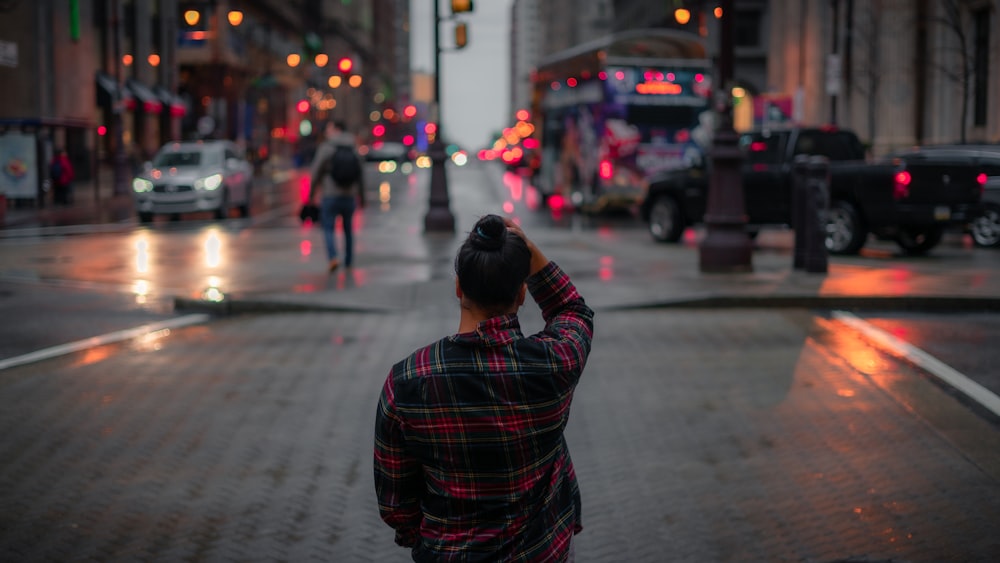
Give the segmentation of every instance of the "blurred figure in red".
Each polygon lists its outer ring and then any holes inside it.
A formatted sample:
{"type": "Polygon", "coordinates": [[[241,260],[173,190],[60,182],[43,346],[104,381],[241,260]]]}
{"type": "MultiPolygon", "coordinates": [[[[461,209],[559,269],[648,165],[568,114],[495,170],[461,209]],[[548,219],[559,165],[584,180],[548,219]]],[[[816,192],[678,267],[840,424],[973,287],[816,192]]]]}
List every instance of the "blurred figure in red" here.
{"type": "Polygon", "coordinates": [[[71,202],[72,196],[72,182],[74,178],[74,171],[67,152],[63,149],[57,149],[50,164],[49,172],[53,187],[53,198],[55,204],[67,205],[71,202]]]}

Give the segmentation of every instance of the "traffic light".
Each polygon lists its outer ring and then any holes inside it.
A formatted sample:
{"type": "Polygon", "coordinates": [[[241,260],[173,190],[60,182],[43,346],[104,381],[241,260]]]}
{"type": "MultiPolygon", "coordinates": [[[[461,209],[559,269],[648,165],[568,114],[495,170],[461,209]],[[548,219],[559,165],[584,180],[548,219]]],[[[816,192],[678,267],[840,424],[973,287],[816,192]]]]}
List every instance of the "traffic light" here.
{"type": "Polygon", "coordinates": [[[302,99],[296,104],[296,108],[298,112],[304,114],[308,112],[310,108],[310,103],[307,99],[302,99]]]}
{"type": "Polygon", "coordinates": [[[451,0],[451,10],[453,14],[460,13],[469,12],[473,11],[473,0],[451,0]]]}
{"type": "Polygon", "coordinates": [[[455,25],[454,33],[455,45],[458,49],[464,48],[468,42],[468,33],[467,24],[464,22],[460,22],[455,25]]]}

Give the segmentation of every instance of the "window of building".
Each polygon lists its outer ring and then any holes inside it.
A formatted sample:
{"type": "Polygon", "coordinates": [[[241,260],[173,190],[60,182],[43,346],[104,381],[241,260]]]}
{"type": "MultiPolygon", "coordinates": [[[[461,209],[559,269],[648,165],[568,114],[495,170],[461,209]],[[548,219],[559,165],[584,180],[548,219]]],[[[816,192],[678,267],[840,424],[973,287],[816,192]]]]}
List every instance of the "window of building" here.
{"type": "Polygon", "coordinates": [[[973,112],[974,126],[985,126],[987,122],[989,70],[990,19],[991,15],[989,9],[979,9],[972,14],[974,23],[974,50],[973,67],[974,71],[973,84],[973,112]]]}

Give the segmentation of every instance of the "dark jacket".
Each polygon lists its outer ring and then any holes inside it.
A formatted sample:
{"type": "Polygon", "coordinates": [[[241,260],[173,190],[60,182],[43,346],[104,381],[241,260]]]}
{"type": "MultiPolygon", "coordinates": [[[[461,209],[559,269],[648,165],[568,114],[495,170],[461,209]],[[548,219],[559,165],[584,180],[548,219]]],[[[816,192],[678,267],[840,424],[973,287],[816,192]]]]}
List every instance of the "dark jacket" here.
{"type": "MultiPolygon", "coordinates": [[[[310,169],[311,177],[311,194],[315,195],[318,191],[322,197],[328,197],[340,195],[350,195],[357,194],[360,204],[364,206],[364,189],[363,174],[355,184],[348,186],[337,186],[333,181],[327,169],[330,158],[338,146],[348,146],[354,151],[356,146],[354,137],[347,133],[342,133],[337,136],[323,142],[317,149],[310,169]]],[[[357,154],[355,150],[356,159],[357,154]]]]}

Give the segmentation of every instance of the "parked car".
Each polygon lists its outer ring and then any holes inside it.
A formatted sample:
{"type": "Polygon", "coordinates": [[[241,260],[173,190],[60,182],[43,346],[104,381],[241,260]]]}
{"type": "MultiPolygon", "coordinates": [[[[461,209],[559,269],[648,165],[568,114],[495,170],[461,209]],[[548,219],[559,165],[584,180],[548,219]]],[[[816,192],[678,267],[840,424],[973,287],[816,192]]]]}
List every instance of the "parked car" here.
{"type": "Polygon", "coordinates": [[[246,159],[235,143],[224,140],[205,140],[186,142],[172,142],[164,145],[144,167],[143,171],[132,180],[132,191],[139,220],[143,223],[151,222],[156,214],[176,214],[211,211],[218,220],[228,217],[231,208],[236,207],[242,217],[249,217],[253,179],[253,166],[246,159]]]}
{"type": "MultiPolygon", "coordinates": [[[[794,160],[797,155],[825,156],[830,161],[830,174],[825,246],[831,254],[857,254],[864,245],[869,235],[896,242],[907,254],[924,254],[939,243],[946,228],[959,226],[963,228],[980,215],[984,177],[978,164],[968,157],[947,155],[936,156],[914,152],[868,162],[862,145],[852,131],[828,127],[790,127],[746,133],[740,136],[740,146],[743,151],[742,182],[748,226],[752,231],[768,225],[791,226],[793,210],[794,160]]],[[[648,192],[639,210],[655,240],[668,242],[677,241],[686,226],[703,222],[707,206],[710,173],[707,166],[701,165],[665,172],[650,179],[648,192]]]]}
{"type": "Polygon", "coordinates": [[[951,144],[920,147],[919,151],[947,156],[959,156],[971,158],[975,161],[986,176],[982,201],[982,213],[973,219],[969,227],[969,231],[975,244],[981,247],[1000,247],[1000,145],[951,144]]]}
{"type": "Polygon", "coordinates": [[[385,141],[379,141],[372,144],[364,155],[365,159],[370,162],[392,161],[400,164],[406,161],[412,160],[410,152],[404,144],[399,142],[385,141]]]}

